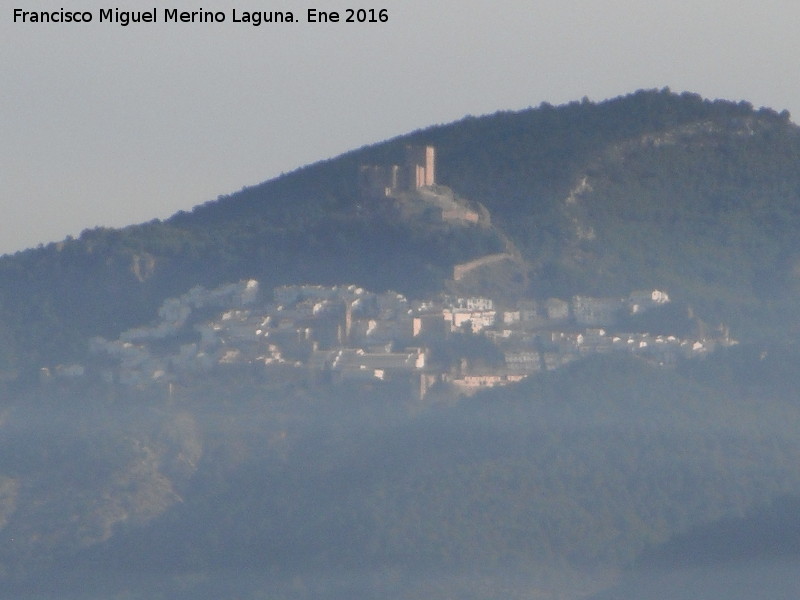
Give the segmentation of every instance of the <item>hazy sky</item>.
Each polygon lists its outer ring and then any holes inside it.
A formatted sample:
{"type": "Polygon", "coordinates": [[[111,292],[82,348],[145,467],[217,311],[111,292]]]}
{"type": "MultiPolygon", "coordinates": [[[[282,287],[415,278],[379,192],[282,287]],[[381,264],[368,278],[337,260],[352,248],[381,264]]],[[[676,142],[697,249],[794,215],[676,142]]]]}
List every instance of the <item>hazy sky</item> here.
{"type": "Polygon", "coordinates": [[[800,121],[800,78],[798,72],[800,5],[796,0],[659,0],[370,0],[353,3],[337,0],[258,2],[247,0],[191,2],[171,0],[117,4],[86,0],[0,0],[0,209],[0,252],[13,252],[100,225],[119,226],[161,218],[315,161],[426,126],[497,111],[582,99],[602,100],[644,88],[664,87],[788,110],[800,121]],[[232,22],[232,11],[291,10],[304,19],[308,8],[345,11],[349,6],[388,10],[388,22],[355,24],[249,24],[232,22]],[[13,9],[91,11],[92,23],[38,24],[13,22],[13,9]],[[157,10],[158,24],[99,23],[99,9],[157,10]],[[164,9],[224,11],[226,23],[162,23],[164,9]]]}

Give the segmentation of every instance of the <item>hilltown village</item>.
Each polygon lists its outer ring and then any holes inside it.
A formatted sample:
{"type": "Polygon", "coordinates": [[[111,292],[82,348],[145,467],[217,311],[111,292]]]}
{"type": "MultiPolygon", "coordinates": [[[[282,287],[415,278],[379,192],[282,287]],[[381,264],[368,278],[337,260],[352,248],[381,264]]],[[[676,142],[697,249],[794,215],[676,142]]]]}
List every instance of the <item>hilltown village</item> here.
{"type": "Polygon", "coordinates": [[[511,307],[501,307],[488,297],[459,298],[444,296],[431,300],[413,302],[394,292],[375,293],[353,285],[334,286],[302,285],[283,286],[273,290],[271,301],[263,301],[258,281],[248,280],[208,290],[197,286],[180,297],[167,299],[158,310],[158,320],[153,325],[126,330],[115,341],[95,337],[90,344],[91,362],[42,370],[43,379],[84,377],[92,373],[107,381],[129,386],[180,383],[204,373],[240,369],[256,370],[269,380],[290,382],[303,379],[321,383],[347,384],[405,380],[422,398],[433,384],[447,384],[467,395],[479,389],[514,383],[539,372],[557,369],[589,354],[619,352],[634,355],[658,365],[671,365],[681,358],[703,357],[720,346],[736,343],[725,335],[697,338],[616,331],[615,324],[621,315],[651,311],[670,302],[667,294],[658,290],[635,292],[624,298],[597,298],[576,296],[568,300],[552,298],[545,301],[524,300],[511,307]],[[480,339],[497,351],[488,359],[479,355],[445,363],[430,350],[455,337],[460,341],[480,339]]]}
{"type": "MultiPolygon", "coordinates": [[[[435,385],[445,385],[464,395],[481,389],[512,384],[541,372],[557,369],[594,353],[626,353],[665,367],[680,359],[704,357],[720,346],[735,344],[725,329],[692,337],[623,331],[631,316],[662,309],[671,301],[667,293],[657,289],[634,291],[624,297],[604,298],[583,296],[502,302],[489,297],[441,295],[432,299],[411,301],[396,292],[373,292],[354,285],[288,285],[265,291],[253,278],[210,290],[197,286],[179,297],[164,300],[153,324],[123,331],[116,340],[92,338],[88,362],[41,369],[43,381],[95,377],[125,386],[178,385],[204,374],[245,369],[268,381],[292,383],[299,380],[328,385],[378,385],[382,382],[406,382],[420,399],[435,385]],[[479,352],[458,352],[470,345],[479,352]]],[[[410,148],[407,165],[386,167],[362,166],[359,178],[363,198],[396,197],[408,190],[441,211],[441,219],[476,222],[487,217],[456,202],[448,189],[434,184],[434,148],[410,148]]],[[[453,267],[456,281],[472,266],[504,259],[503,254],[453,267]]]]}

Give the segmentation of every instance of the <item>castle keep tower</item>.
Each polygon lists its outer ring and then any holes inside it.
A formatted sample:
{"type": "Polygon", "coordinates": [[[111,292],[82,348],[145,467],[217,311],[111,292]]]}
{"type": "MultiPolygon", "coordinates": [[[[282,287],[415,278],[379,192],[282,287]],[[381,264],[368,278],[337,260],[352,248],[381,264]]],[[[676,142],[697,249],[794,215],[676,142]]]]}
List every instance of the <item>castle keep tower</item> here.
{"type": "Polygon", "coordinates": [[[415,191],[423,187],[435,185],[435,148],[431,146],[407,146],[406,151],[406,157],[405,164],[384,166],[361,165],[359,173],[359,185],[361,196],[367,198],[390,197],[396,193],[401,192],[415,191]]]}
{"type": "Polygon", "coordinates": [[[435,185],[435,151],[434,147],[430,146],[419,147],[409,146],[407,150],[406,170],[409,177],[408,190],[415,190],[422,187],[435,185]]]}

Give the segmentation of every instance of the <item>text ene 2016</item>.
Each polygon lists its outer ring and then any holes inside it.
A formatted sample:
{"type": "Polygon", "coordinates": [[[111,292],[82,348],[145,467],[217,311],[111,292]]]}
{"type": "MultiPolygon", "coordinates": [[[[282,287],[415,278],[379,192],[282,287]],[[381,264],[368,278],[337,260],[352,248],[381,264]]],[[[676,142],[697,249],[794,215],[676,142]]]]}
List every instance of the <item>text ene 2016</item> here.
{"type": "Polygon", "coordinates": [[[328,10],[324,11],[316,9],[308,9],[307,21],[310,23],[326,23],[330,22],[335,23],[341,22],[350,23],[362,23],[366,22],[375,23],[379,22],[384,23],[388,21],[388,9],[344,9],[344,18],[342,18],[342,11],[332,11],[328,10]]]}

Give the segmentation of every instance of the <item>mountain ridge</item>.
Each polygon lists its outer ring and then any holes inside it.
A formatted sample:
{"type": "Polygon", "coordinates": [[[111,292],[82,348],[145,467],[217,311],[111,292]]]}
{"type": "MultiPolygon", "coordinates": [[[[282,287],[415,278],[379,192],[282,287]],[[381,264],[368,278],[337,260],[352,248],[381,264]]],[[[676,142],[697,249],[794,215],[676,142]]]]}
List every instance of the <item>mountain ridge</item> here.
{"type": "Polygon", "coordinates": [[[800,135],[786,113],[753,109],[751,104],[704,100],[695,94],[674,94],[667,90],[639,92],[597,104],[586,101],[464,119],[456,123],[424,129],[322,161],[168,218],[117,230],[102,228],[84,231],[80,237],[0,258],[0,337],[5,349],[0,364],[6,380],[18,377],[28,365],[53,364],[81,356],[91,335],[111,335],[145,320],[165,297],[175,296],[198,284],[210,287],[252,276],[268,284],[354,282],[376,290],[397,289],[411,297],[441,289],[455,265],[503,250],[502,238],[477,228],[433,228],[421,221],[412,223],[355,214],[359,198],[356,173],[360,165],[398,162],[407,144],[430,144],[436,146],[438,179],[463,197],[486,206],[500,231],[513,241],[528,266],[526,293],[543,297],[665,286],[697,308],[710,321],[724,321],[753,333],[762,330],[771,310],[786,310],[782,325],[769,324],[770,336],[782,331],[786,320],[800,323],[785,295],[800,287],[793,276],[800,254],[786,235],[800,218],[789,202],[800,187],[792,162],[800,156],[800,135]],[[733,191],[740,196],[766,190],[781,201],[771,203],[787,217],[777,231],[770,221],[757,226],[749,243],[764,252],[749,262],[778,263],[778,269],[753,266],[735,282],[731,262],[719,254],[737,246],[726,239],[710,240],[699,224],[708,219],[721,235],[747,237],[734,225],[762,200],[745,198],[722,222],[714,203],[731,171],[753,175],[733,191]],[[571,191],[587,175],[594,185],[592,193],[581,195],[581,201],[565,207],[571,191]],[[583,239],[574,228],[576,217],[594,232],[594,239],[583,239]],[[698,142],[666,145],[658,141],[677,137],[676,130],[698,142]],[[665,196],[686,195],[667,215],[665,196]],[[758,297],[767,288],[758,277],[781,289],[774,296],[758,297]],[[670,253],[665,256],[642,237],[649,234],[670,253]],[[638,151],[614,158],[626,144],[637,144],[638,151]],[[687,243],[677,244],[673,238],[682,234],[687,243]],[[638,218],[651,230],[642,234],[638,218]],[[709,289],[718,300],[703,299],[709,289]],[[748,122],[752,136],[742,137],[748,122]]]}

